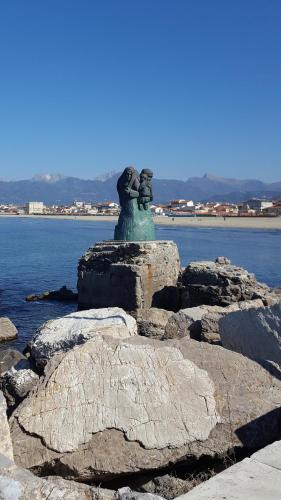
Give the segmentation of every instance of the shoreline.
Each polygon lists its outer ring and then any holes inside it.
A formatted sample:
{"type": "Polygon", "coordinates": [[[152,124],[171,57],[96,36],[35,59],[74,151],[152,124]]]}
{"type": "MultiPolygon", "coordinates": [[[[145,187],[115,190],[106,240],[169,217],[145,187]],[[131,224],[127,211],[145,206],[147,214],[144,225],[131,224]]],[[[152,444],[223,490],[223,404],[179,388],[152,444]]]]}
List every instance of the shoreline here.
{"type": "MultiPolygon", "coordinates": [[[[252,229],[275,230],[281,230],[281,217],[226,217],[225,219],[222,217],[175,217],[175,218],[164,216],[155,216],[154,221],[155,225],[169,226],[174,227],[178,226],[183,227],[207,227],[211,228],[252,229]]],[[[116,222],[119,218],[116,216],[105,216],[62,215],[20,215],[0,214],[0,218],[27,218],[65,220],[92,221],[107,222],[116,222]]]]}

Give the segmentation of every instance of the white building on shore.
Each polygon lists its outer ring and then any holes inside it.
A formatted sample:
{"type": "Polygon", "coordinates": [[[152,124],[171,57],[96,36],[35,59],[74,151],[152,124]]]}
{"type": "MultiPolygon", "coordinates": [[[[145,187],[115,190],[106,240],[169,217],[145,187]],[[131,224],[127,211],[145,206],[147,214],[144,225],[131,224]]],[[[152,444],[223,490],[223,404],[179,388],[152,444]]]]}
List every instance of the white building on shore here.
{"type": "Polygon", "coordinates": [[[43,202],[33,201],[35,202],[28,202],[26,208],[26,213],[30,215],[33,214],[33,215],[38,214],[43,214],[44,210],[44,206],[43,202]]]}

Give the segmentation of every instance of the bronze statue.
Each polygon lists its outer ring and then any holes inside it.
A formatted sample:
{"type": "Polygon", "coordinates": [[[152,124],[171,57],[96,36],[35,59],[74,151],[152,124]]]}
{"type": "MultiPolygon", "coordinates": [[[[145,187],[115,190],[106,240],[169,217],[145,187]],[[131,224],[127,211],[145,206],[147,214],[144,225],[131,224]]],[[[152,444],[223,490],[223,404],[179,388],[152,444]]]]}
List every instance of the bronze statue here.
{"type": "Polygon", "coordinates": [[[155,240],[154,225],[149,205],[152,200],[152,188],[151,181],[154,173],[148,169],[143,169],[140,176],[134,167],[129,166],[125,169],[119,178],[117,184],[117,188],[121,209],[118,222],[115,228],[114,239],[119,240],[134,241],[155,240]]]}

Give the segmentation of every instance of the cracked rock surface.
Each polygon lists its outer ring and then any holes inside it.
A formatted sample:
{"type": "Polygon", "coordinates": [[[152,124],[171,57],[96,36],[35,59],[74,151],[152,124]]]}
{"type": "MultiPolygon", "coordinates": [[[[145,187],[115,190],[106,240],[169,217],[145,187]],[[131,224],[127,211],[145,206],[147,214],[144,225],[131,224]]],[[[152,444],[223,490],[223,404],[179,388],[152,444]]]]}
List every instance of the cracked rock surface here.
{"type": "Polygon", "coordinates": [[[135,319],[120,308],[116,307],[110,307],[111,308],[92,309],[85,311],[74,312],[68,315],[53,320],[49,320],[40,327],[37,333],[28,345],[27,350],[38,368],[43,368],[49,359],[51,359],[56,353],[68,351],[77,345],[83,344],[88,340],[100,334],[109,335],[116,338],[126,338],[137,334],[137,325],[135,319]]]}
{"type": "Polygon", "coordinates": [[[93,480],[108,479],[131,473],[160,468],[180,460],[195,460],[203,455],[224,454],[231,446],[256,447],[265,445],[279,434],[281,394],[281,382],[256,363],[240,355],[216,346],[187,339],[163,342],[140,337],[121,340],[99,336],[68,352],[55,356],[45,368],[45,376],[14,412],[11,421],[11,432],[16,463],[39,472],[52,471],[68,479],[93,480]]]}

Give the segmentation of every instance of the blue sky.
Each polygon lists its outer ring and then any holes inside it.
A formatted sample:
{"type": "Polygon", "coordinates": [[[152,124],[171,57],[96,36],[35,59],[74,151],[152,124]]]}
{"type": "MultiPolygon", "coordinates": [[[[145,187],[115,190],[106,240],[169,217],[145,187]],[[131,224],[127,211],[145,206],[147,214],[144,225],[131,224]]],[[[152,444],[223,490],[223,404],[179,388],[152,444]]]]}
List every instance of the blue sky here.
{"type": "Polygon", "coordinates": [[[0,179],[27,179],[37,173],[50,172],[92,179],[105,171],[118,170],[133,163],[137,168],[151,167],[157,177],[184,179],[210,172],[220,176],[261,179],[267,181],[281,180],[281,0],[23,0],[0,1],[0,179]]]}

